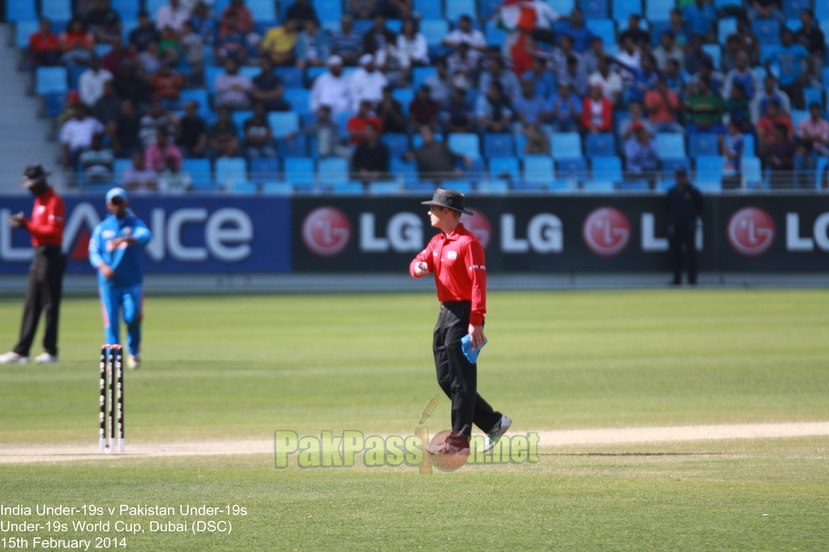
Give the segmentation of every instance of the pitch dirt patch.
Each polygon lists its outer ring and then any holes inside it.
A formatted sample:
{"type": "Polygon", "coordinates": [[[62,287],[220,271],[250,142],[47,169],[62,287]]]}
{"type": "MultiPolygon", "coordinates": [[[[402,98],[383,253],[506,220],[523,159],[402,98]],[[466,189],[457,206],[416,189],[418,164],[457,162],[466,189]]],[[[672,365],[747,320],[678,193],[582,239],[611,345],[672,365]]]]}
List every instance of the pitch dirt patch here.
{"type": "MultiPolygon", "coordinates": [[[[770,439],[815,436],[829,436],[829,422],[795,422],[791,423],[777,423],[652,427],[557,430],[538,430],[541,448],[550,448],[567,445],[651,443],[721,440],[756,439],[770,439]]],[[[243,454],[273,454],[273,439],[260,440],[202,441],[171,443],[127,443],[127,453],[101,453],[95,444],[84,444],[11,446],[0,444],[0,464],[21,464],[41,462],[55,462],[129,458],[230,455],[243,454]]]]}

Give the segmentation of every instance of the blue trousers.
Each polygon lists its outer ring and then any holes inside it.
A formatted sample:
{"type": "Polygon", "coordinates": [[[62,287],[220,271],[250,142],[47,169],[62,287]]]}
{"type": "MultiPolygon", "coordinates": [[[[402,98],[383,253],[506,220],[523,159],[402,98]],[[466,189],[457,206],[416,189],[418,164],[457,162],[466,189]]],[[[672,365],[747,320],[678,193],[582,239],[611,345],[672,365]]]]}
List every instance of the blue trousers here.
{"type": "Polygon", "coordinates": [[[143,302],[141,285],[121,287],[113,286],[99,286],[99,292],[101,303],[104,328],[105,344],[120,344],[120,314],[123,307],[123,319],[127,326],[127,343],[129,354],[138,355],[140,351],[141,331],[141,324],[143,316],[143,302]]]}

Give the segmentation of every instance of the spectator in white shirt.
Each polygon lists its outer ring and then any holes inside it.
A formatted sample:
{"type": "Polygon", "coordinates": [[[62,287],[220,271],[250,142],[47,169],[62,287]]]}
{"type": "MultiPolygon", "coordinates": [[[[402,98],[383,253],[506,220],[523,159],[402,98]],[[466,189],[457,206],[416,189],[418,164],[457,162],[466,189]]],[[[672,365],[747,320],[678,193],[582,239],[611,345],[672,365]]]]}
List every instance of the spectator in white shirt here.
{"type": "Polygon", "coordinates": [[[89,61],[89,68],[80,75],[78,82],[78,87],[81,101],[90,109],[104,93],[104,83],[113,79],[113,75],[108,71],[100,67],[100,62],[97,56],[93,55],[89,61]]]}
{"type": "Polygon", "coordinates": [[[404,67],[417,66],[426,66],[430,64],[428,52],[428,46],[425,37],[420,33],[417,21],[411,18],[404,20],[401,32],[397,38],[397,51],[401,59],[401,63],[404,67]]]}
{"type": "Polygon", "coordinates": [[[473,28],[471,16],[463,15],[459,19],[457,29],[449,33],[442,41],[442,45],[457,50],[460,44],[468,44],[470,48],[468,55],[471,56],[476,64],[479,62],[482,55],[486,49],[486,41],[482,32],[473,28]]]}
{"type": "Polygon", "coordinates": [[[170,0],[170,4],[159,8],[156,13],[155,20],[157,29],[161,30],[168,27],[177,33],[181,33],[184,23],[190,18],[190,10],[181,4],[179,0],[170,0]]]}
{"type": "Polygon", "coordinates": [[[388,83],[387,78],[379,71],[375,68],[374,57],[370,54],[365,54],[359,59],[360,66],[349,79],[349,84],[352,110],[357,111],[362,100],[368,100],[373,107],[382,100],[382,93],[383,89],[388,83]]]}
{"type": "Polygon", "coordinates": [[[623,88],[622,79],[618,74],[610,69],[608,58],[603,57],[598,59],[598,71],[590,75],[588,82],[590,86],[597,85],[601,86],[604,96],[608,98],[614,106],[618,106],[620,102],[623,88]]]}
{"type": "Polygon", "coordinates": [[[250,109],[251,103],[250,97],[253,87],[252,81],[249,77],[239,74],[239,65],[234,59],[228,58],[225,62],[225,73],[220,75],[216,79],[217,107],[224,107],[236,110],[245,110],[250,109]]]}
{"type": "Polygon", "coordinates": [[[316,78],[312,87],[309,106],[312,112],[316,112],[323,106],[328,106],[335,117],[340,114],[349,111],[351,107],[351,102],[349,82],[343,75],[343,59],[339,56],[335,55],[329,57],[325,62],[330,71],[321,75],[316,78]]]}
{"type": "Polygon", "coordinates": [[[74,170],[83,151],[91,146],[93,135],[104,132],[104,127],[99,121],[88,115],[88,108],[80,102],[75,108],[73,118],[64,123],[60,132],[60,137],[64,169],[74,170]]]}

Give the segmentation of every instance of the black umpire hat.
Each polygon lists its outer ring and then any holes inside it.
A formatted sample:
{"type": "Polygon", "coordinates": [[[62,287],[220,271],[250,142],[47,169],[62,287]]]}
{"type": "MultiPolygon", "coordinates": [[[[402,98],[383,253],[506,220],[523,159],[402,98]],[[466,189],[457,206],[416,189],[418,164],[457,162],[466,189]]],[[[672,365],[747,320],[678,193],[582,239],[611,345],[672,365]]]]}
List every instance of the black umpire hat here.
{"type": "Polygon", "coordinates": [[[46,178],[49,174],[39,162],[26,166],[23,173],[23,178],[20,183],[21,187],[28,188],[42,181],[45,182],[46,178]]]}
{"type": "Polygon", "coordinates": [[[425,205],[431,205],[445,207],[469,215],[474,215],[471,211],[464,209],[464,194],[456,190],[440,188],[437,188],[432,199],[421,203],[425,205]]]}

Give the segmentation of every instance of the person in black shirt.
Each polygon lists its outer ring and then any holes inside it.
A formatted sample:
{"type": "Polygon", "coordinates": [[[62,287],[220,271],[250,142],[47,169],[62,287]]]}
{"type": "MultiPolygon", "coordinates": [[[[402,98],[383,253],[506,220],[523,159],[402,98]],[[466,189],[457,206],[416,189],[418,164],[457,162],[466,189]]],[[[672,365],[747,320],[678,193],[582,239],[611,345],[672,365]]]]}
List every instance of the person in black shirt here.
{"type": "Polygon", "coordinates": [[[400,102],[393,98],[391,85],[383,88],[382,99],[375,110],[376,116],[382,120],[384,132],[393,133],[407,133],[407,123],[406,118],[403,112],[403,108],[400,102]]]}
{"type": "Polygon", "coordinates": [[[262,72],[252,80],[253,85],[252,96],[254,101],[264,104],[267,111],[291,111],[293,106],[283,98],[284,92],[284,84],[280,77],[274,73],[274,67],[272,62],[267,56],[262,56],[260,63],[262,72]]]}
{"type": "Polygon", "coordinates": [[[363,48],[364,52],[374,55],[378,50],[383,49],[388,45],[396,45],[396,34],[386,27],[386,18],[380,14],[374,16],[374,26],[365,33],[363,37],[363,48]]]}
{"type": "Polygon", "coordinates": [[[676,179],[676,186],[670,189],[667,194],[668,228],[668,235],[671,261],[674,275],[671,285],[680,285],[682,280],[682,269],[683,265],[682,252],[684,247],[687,263],[687,271],[688,283],[694,286],[697,282],[697,254],[695,241],[697,220],[703,209],[703,200],[700,191],[689,182],[687,171],[683,168],[678,168],[675,173],[676,179]]]}
{"type": "Polygon", "coordinates": [[[115,91],[115,87],[113,82],[110,80],[105,82],[103,88],[104,92],[102,96],[98,99],[94,105],[92,115],[106,127],[111,122],[115,120],[121,108],[122,101],[117,95],[115,91]]]}
{"type": "Polygon", "coordinates": [[[134,152],[142,151],[139,138],[140,120],[135,111],[133,103],[128,100],[121,102],[120,112],[107,128],[110,139],[111,147],[117,158],[130,158],[134,152]]]}
{"type": "Polygon", "coordinates": [[[159,33],[154,24],[149,14],[146,10],[141,10],[138,14],[138,27],[132,30],[129,34],[128,40],[130,45],[134,47],[137,52],[142,52],[146,50],[148,45],[153,42],[159,42],[161,38],[159,33]]]}
{"type": "Polygon", "coordinates": [[[387,179],[390,171],[390,152],[387,146],[379,141],[378,134],[373,125],[366,125],[364,141],[357,146],[352,158],[352,171],[357,179],[365,183],[378,180],[387,179]]]}
{"type": "Polygon", "coordinates": [[[176,128],[176,144],[178,145],[185,157],[193,157],[198,158],[203,157],[207,143],[206,125],[203,119],[198,115],[199,103],[194,100],[189,100],[184,107],[185,115],[179,119],[176,128]]]}
{"type": "Polygon", "coordinates": [[[273,135],[272,130],[267,118],[267,112],[263,104],[258,102],[254,104],[253,116],[244,122],[243,132],[247,156],[249,159],[256,158],[271,158],[276,157],[277,153],[273,140],[273,135]]]}
{"type": "Polygon", "coordinates": [[[292,19],[300,21],[302,23],[309,20],[319,23],[319,19],[315,10],[308,0],[296,0],[286,11],[282,19],[286,21],[292,19]]]}
{"type": "Polygon", "coordinates": [[[89,11],[86,17],[86,22],[94,35],[97,43],[112,44],[116,38],[120,38],[121,34],[121,20],[119,15],[111,6],[110,0],[98,0],[96,7],[89,11]]]}
{"type": "Polygon", "coordinates": [[[145,106],[149,101],[149,89],[144,79],[139,76],[136,63],[131,60],[123,60],[119,73],[114,77],[114,81],[116,93],[120,98],[130,100],[134,106],[145,106]]]}
{"type": "MultiPolygon", "coordinates": [[[[825,53],[825,39],[824,34],[819,26],[815,25],[814,16],[810,9],[803,9],[800,14],[800,18],[802,25],[801,29],[796,32],[795,37],[795,42],[801,44],[813,55],[819,56],[822,60],[825,53]]],[[[818,65],[822,67],[822,62],[818,65]]]]}
{"type": "Polygon", "coordinates": [[[640,28],[640,23],[641,17],[637,14],[630,14],[628,21],[628,28],[622,32],[619,37],[619,44],[622,44],[627,37],[631,38],[636,46],[646,52],[650,51],[651,43],[650,33],[640,28]]]}

